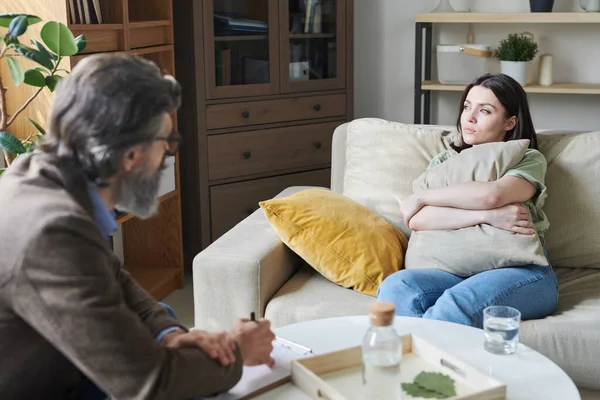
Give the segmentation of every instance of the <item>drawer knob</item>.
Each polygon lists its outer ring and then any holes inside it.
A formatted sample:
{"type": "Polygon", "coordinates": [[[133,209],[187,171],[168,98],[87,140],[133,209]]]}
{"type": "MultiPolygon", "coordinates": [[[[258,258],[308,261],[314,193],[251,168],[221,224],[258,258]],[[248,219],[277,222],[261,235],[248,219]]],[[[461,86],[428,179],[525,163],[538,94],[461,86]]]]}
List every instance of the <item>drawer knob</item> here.
{"type": "Polygon", "coordinates": [[[243,153],[243,157],[246,159],[250,159],[251,157],[251,152],[247,151],[243,153]]]}
{"type": "Polygon", "coordinates": [[[316,111],[320,111],[321,110],[321,106],[320,104],[316,104],[314,107],[315,112],[316,111]]]}
{"type": "Polygon", "coordinates": [[[320,142],[316,142],[315,141],[314,146],[316,149],[320,149],[322,147],[322,143],[320,142]]]}
{"type": "Polygon", "coordinates": [[[242,113],[242,117],[246,119],[249,118],[250,114],[248,111],[243,111],[242,113]]]}

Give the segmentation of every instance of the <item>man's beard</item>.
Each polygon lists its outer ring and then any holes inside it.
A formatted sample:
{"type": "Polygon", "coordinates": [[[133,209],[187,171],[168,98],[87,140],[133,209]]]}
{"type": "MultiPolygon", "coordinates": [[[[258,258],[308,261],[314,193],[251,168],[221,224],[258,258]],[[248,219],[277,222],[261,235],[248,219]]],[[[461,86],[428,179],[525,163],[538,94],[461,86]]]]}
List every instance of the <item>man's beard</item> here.
{"type": "Polygon", "coordinates": [[[133,214],[143,219],[146,219],[156,214],[159,205],[158,194],[162,170],[164,168],[160,168],[149,177],[145,166],[141,166],[123,177],[119,183],[116,209],[133,214]]]}

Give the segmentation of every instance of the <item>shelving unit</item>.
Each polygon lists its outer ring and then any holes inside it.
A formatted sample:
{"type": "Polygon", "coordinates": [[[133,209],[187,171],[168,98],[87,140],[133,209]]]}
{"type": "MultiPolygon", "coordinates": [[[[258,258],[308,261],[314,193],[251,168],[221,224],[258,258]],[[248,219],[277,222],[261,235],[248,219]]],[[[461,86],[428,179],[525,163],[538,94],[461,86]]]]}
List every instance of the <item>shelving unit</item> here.
{"type": "MultiPolygon", "coordinates": [[[[103,24],[72,24],[69,18],[68,0],[37,1],[24,3],[19,0],[3,0],[0,5],[0,13],[21,12],[36,15],[44,21],[57,21],[66,24],[75,35],[84,34],[88,44],[82,54],[63,60],[61,67],[69,72],[79,61],[92,54],[108,52],[135,54],[155,62],[164,73],[175,75],[172,0],[100,0],[103,24]]],[[[120,215],[117,220],[122,232],[124,264],[125,269],[156,299],[161,299],[177,288],[183,287],[183,258],[179,163],[179,156],[176,156],[173,171],[175,189],[159,197],[160,210],[158,215],[148,220],[142,220],[128,214],[120,215]]],[[[41,94],[19,118],[11,128],[11,132],[19,137],[26,137],[32,128],[24,117],[30,117],[44,125],[52,102],[52,95],[47,89],[41,94]]],[[[10,112],[33,92],[33,88],[22,86],[9,88],[8,106],[10,112]]],[[[27,34],[38,38],[43,22],[29,28],[27,34]]],[[[2,74],[8,73],[3,69],[2,74]]]]}
{"type": "MultiPolygon", "coordinates": [[[[432,80],[432,32],[434,23],[455,24],[459,23],[508,24],[600,24],[600,13],[573,12],[569,13],[468,13],[459,12],[455,13],[426,13],[417,15],[415,21],[415,62],[414,123],[430,124],[431,96],[431,91],[462,91],[467,85],[453,85],[445,84],[432,80]]],[[[542,86],[538,84],[529,84],[523,88],[527,93],[556,94],[600,95],[600,83],[586,83],[564,82],[554,84],[550,86],[542,86]]]]}

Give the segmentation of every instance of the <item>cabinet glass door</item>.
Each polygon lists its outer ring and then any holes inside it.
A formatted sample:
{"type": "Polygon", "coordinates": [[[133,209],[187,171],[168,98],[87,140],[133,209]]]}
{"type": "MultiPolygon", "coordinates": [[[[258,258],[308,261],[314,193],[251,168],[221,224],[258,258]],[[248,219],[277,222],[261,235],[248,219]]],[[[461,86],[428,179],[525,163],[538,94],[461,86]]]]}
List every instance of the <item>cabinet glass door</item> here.
{"type": "Polygon", "coordinates": [[[280,9],[281,37],[280,41],[281,49],[281,85],[282,91],[288,93],[318,90],[341,89],[345,87],[345,63],[346,47],[345,33],[346,19],[345,0],[283,0],[280,9]]]}
{"type": "Polygon", "coordinates": [[[208,99],[274,94],[279,91],[278,10],[278,0],[204,0],[204,18],[206,85],[208,99]]]}

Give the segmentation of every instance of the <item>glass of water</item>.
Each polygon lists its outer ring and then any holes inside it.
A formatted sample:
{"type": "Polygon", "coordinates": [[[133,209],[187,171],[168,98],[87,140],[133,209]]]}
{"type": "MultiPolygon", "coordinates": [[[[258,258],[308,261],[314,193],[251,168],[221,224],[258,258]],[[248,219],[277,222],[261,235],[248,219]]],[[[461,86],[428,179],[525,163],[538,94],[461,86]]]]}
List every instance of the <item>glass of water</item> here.
{"type": "Polygon", "coordinates": [[[483,324],[485,336],[484,348],[488,351],[495,354],[513,354],[517,351],[519,340],[519,329],[521,317],[521,313],[517,309],[506,306],[492,306],[486,308],[483,313],[483,324]]]}

